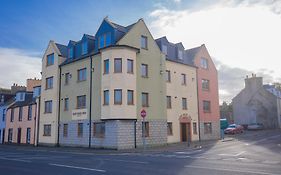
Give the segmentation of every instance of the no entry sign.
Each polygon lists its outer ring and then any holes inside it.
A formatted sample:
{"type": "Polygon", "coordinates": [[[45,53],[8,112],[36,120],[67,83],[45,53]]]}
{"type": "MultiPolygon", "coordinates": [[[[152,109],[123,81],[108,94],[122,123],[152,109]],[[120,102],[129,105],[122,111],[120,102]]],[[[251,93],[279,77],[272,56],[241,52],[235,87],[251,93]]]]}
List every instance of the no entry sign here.
{"type": "Polygon", "coordinates": [[[140,114],[141,114],[141,117],[144,118],[146,117],[146,111],[143,109],[140,114]]]}

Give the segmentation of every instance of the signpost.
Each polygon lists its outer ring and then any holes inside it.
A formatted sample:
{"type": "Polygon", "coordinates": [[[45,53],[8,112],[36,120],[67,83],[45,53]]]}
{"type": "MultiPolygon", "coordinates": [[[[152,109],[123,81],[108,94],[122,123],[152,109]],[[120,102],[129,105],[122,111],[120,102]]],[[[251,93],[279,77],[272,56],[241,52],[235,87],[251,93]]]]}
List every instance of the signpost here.
{"type": "Polygon", "coordinates": [[[145,139],[145,123],[146,111],[143,109],[142,109],[140,114],[141,114],[142,119],[143,117],[142,124],[142,133],[143,147],[145,151],[145,144],[146,146],[145,139]]]}

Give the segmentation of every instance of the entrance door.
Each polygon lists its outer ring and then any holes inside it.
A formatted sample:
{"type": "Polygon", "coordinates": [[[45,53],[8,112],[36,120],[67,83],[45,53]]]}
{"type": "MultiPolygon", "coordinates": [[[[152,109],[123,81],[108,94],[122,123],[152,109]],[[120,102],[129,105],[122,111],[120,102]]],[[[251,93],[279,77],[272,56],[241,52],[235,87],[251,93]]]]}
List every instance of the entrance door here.
{"type": "Polygon", "coordinates": [[[2,136],[2,143],[4,144],[5,131],[5,129],[3,129],[2,136]]]}
{"type": "Polygon", "coordinates": [[[187,130],[186,123],[181,123],[181,140],[182,142],[186,142],[187,140],[187,130]]]}
{"type": "Polygon", "coordinates": [[[191,142],[191,127],[190,123],[181,123],[181,141],[184,142],[191,142]]]}
{"type": "Polygon", "coordinates": [[[18,128],[18,134],[17,143],[20,144],[21,142],[21,128],[18,128]]]}

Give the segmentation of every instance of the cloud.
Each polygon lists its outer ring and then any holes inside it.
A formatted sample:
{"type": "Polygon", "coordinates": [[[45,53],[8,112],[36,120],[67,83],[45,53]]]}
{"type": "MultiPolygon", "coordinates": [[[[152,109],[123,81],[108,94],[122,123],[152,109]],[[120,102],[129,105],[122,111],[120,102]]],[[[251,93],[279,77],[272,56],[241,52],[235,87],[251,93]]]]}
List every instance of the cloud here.
{"type": "Polygon", "coordinates": [[[35,52],[27,52],[23,50],[7,48],[0,48],[0,87],[10,88],[10,86],[14,83],[16,83],[22,85],[26,85],[26,79],[31,78],[41,78],[40,72],[41,70],[41,58],[37,56],[39,54],[35,52]]]}
{"type": "MultiPolygon", "coordinates": [[[[211,8],[206,8],[199,10],[186,9],[176,10],[171,10],[165,7],[160,7],[153,10],[150,14],[151,21],[150,24],[153,35],[157,38],[165,35],[172,42],[177,43],[181,41],[184,45],[186,49],[198,46],[205,43],[212,57],[216,58],[217,67],[219,71],[220,97],[221,101],[223,100],[230,101],[244,86],[244,78],[248,75],[255,73],[259,76],[264,76],[264,83],[272,83],[281,80],[281,71],[279,61],[281,58],[280,45],[281,37],[280,33],[281,29],[281,20],[280,16],[273,13],[260,5],[254,4],[254,1],[250,1],[253,5],[238,5],[238,0],[236,5],[221,6],[217,4],[211,8]]],[[[218,1],[221,5],[223,1],[218,1]]]]}

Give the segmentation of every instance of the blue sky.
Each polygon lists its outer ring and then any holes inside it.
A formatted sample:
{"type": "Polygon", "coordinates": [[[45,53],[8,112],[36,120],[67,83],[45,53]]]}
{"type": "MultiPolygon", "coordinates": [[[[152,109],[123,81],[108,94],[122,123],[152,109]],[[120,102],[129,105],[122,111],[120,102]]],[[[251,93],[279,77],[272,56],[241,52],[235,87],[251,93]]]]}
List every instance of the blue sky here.
{"type": "Polygon", "coordinates": [[[265,83],[281,82],[281,71],[280,66],[281,54],[280,49],[281,34],[281,1],[263,0],[124,0],[116,1],[104,0],[100,1],[92,0],[0,0],[0,87],[9,87],[14,83],[24,85],[27,78],[40,77],[41,65],[41,59],[50,39],[62,44],[67,44],[69,40],[80,40],[84,33],[94,35],[105,16],[108,16],[110,20],[125,26],[135,22],[140,18],[144,19],[155,39],[164,35],[173,43],[182,42],[186,49],[205,44],[214,60],[218,70],[219,76],[220,100],[229,102],[244,87],[244,77],[253,73],[263,77],[265,83]]]}

